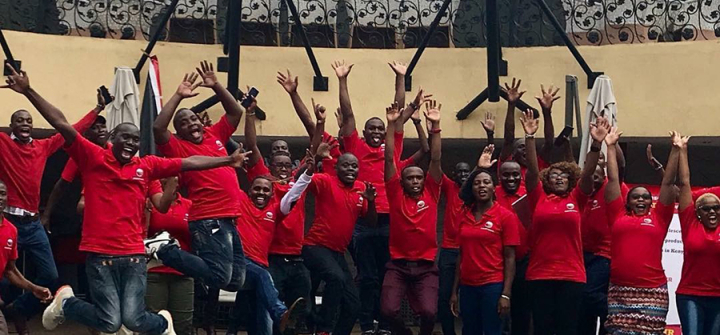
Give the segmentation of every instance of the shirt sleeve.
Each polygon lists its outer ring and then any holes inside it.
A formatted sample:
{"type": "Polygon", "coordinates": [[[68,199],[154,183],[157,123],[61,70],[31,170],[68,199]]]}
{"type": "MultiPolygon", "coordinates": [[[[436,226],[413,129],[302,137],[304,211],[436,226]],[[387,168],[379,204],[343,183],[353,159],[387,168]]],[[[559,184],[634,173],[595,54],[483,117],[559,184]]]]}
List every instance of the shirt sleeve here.
{"type": "Polygon", "coordinates": [[[583,192],[579,186],[576,186],[571,193],[572,197],[575,201],[578,206],[580,212],[582,212],[586,206],[587,202],[588,202],[589,196],[583,192]]]}
{"type": "Polygon", "coordinates": [[[396,162],[400,161],[401,156],[403,152],[404,146],[404,132],[395,132],[394,134],[395,148],[394,154],[394,158],[396,162]]]}
{"type": "Polygon", "coordinates": [[[156,194],[162,194],[163,190],[161,182],[158,180],[152,180],[150,183],[147,194],[149,197],[156,194]]]}
{"type": "Polygon", "coordinates": [[[155,156],[149,155],[141,158],[147,167],[149,171],[149,179],[152,180],[165,178],[179,175],[181,171],[182,159],[178,158],[162,158],[155,156]]]}
{"type": "Polygon", "coordinates": [[[61,178],[65,181],[69,183],[71,183],[78,177],[79,173],[78,167],[74,159],[70,158],[67,162],[61,174],[61,178]]]}
{"type": "MultiPolygon", "coordinates": [[[[397,174],[389,180],[385,182],[386,192],[387,198],[392,208],[392,204],[397,203],[398,198],[402,196],[402,187],[399,174],[397,174]]],[[[427,181],[426,186],[427,188],[427,181]]]]}
{"type": "Polygon", "coordinates": [[[328,184],[329,180],[329,176],[325,174],[314,174],[308,186],[308,191],[314,195],[318,195],[320,193],[325,189],[328,184]]]}
{"type": "Polygon", "coordinates": [[[362,142],[357,131],[358,130],[353,130],[353,131],[350,135],[342,137],[345,152],[351,153],[355,154],[362,142]]]}
{"type": "Polygon", "coordinates": [[[446,174],[443,174],[441,188],[442,193],[444,193],[446,197],[450,194],[450,187],[454,181],[448,177],[447,176],[446,174]]]}
{"type": "Polygon", "coordinates": [[[246,170],[246,174],[248,181],[252,182],[251,181],[260,176],[269,176],[270,172],[266,165],[265,166],[264,160],[260,159],[257,163],[246,170]]]}
{"type": "Polygon", "coordinates": [[[503,214],[502,228],[503,226],[502,234],[502,238],[503,246],[516,246],[520,245],[520,239],[519,228],[520,222],[516,215],[508,211],[503,214]]]}
{"type": "Polygon", "coordinates": [[[167,143],[163,144],[157,144],[157,148],[160,154],[161,154],[165,157],[171,158],[172,157],[181,157],[177,149],[180,143],[176,136],[171,134],[169,139],[167,143]]]}
{"type": "Polygon", "coordinates": [[[300,198],[312,179],[312,176],[303,173],[300,177],[294,184],[289,191],[285,194],[281,200],[280,205],[280,211],[283,215],[287,215],[290,211],[292,207],[292,204],[296,202],[300,198]]]}
{"type": "Polygon", "coordinates": [[[537,205],[542,199],[544,195],[544,191],[542,187],[542,182],[538,182],[537,186],[531,191],[532,192],[527,193],[527,204],[531,214],[533,214],[537,206],[537,205]]]}
{"type": "MultiPolygon", "coordinates": [[[[430,174],[431,173],[427,173],[425,179],[425,187],[433,199],[436,203],[439,199],[440,195],[440,190],[443,183],[443,178],[440,179],[440,181],[436,181],[430,174]]],[[[444,173],[443,176],[444,178],[444,173]]]]}
{"type": "Polygon", "coordinates": [[[232,126],[228,120],[226,115],[223,115],[219,121],[207,129],[209,131],[217,137],[224,143],[228,141],[231,137],[234,132],[235,132],[236,128],[232,126]]]}
{"type": "Polygon", "coordinates": [[[655,206],[652,210],[655,217],[663,226],[667,230],[671,223],[675,210],[675,204],[674,202],[668,205],[664,205],[658,201],[655,206]]]}
{"type": "Polygon", "coordinates": [[[78,135],[70,146],[65,148],[65,150],[68,154],[72,160],[74,160],[78,167],[81,172],[91,160],[96,159],[101,159],[104,149],[90,142],[83,137],[78,135]]]}
{"type": "Polygon", "coordinates": [[[698,219],[695,210],[695,206],[689,206],[679,213],[679,217],[681,229],[682,236],[686,236],[688,234],[691,227],[693,223],[697,223],[698,219]]]}
{"type": "Polygon", "coordinates": [[[12,237],[14,242],[12,246],[12,250],[10,256],[10,261],[13,261],[18,259],[18,249],[17,244],[18,246],[17,240],[18,242],[18,237],[17,230],[14,230],[13,233],[12,237]]]}
{"type": "Polygon", "coordinates": [[[626,213],[625,203],[624,198],[620,197],[614,200],[607,204],[606,208],[606,212],[609,226],[612,227],[612,225],[626,213]]]}
{"type": "MultiPolygon", "coordinates": [[[[98,115],[99,114],[92,110],[77,122],[78,123],[73,124],[73,127],[78,133],[77,137],[82,137],[82,134],[92,126],[98,115]]],[[[60,133],[54,135],[47,139],[47,146],[46,148],[48,156],[60,149],[64,145],[65,140],[60,133]]]]}

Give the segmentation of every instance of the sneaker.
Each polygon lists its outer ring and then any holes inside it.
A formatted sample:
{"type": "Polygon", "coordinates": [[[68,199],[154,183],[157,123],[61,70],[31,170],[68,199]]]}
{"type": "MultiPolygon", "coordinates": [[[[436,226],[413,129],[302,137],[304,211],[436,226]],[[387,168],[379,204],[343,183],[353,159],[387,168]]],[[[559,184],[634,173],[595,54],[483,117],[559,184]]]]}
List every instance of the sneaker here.
{"type": "Polygon", "coordinates": [[[376,334],[374,330],[365,330],[367,331],[363,331],[362,330],[361,335],[374,335],[376,334]]]}
{"type": "Polygon", "coordinates": [[[301,297],[294,302],[282,316],[280,320],[279,327],[280,331],[284,333],[287,328],[295,329],[297,323],[301,317],[305,313],[306,307],[306,300],[301,297]]]}
{"type": "Polygon", "coordinates": [[[377,335],[391,335],[391,331],[390,330],[380,329],[377,331],[377,335]]]}
{"type": "Polygon", "coordinates": [[[159,315],[166,319],[168,326],[166,330],[161,334],[163,335],[176,335],[175,331],[174,330],[172,318],[170,313],[166,310],[162,310],[158,312],[159,315]]]}
{"type": "Polygon", "coordinates": [[[54,299],[50,304],[44,311],[42,317],[42,323],[45,329],[49,330],[53,330],[60,324],[65,321],[63,310],[63,304],[65,300],[71,297],[74,297],[74,293],[71,287],[65,284],[56,291],[54,299]]]}
{"type": "Polygon", "coordinates": [[[174,238],[173,239],[167,231],[160,231],[153,236],[149,238],[144,240],[145,251],[146,255],[154,259],[158,259],[156,253],[160,248],[166,245],[171,244],[180,245],[174,238]]]}

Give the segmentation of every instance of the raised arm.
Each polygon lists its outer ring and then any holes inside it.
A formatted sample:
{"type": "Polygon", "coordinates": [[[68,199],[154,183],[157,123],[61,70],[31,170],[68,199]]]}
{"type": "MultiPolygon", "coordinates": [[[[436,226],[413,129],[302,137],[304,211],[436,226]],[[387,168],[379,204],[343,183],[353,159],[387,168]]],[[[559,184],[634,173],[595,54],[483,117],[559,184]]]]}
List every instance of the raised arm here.
{"type": "Polygon", "coordinates": [[[365,182],[364,181],[365,189],[361,194],[368,204],[368,209],[364,216],[365,222],[368,226],[372,228],[377,226],[378,217],[375,202],[377,192],[375,188],[372,184],[373,183],[365,182]]]}
{"type": "Polygon", "coordinates": [[[242,144],[241,147],[231,155],[223,157],[193,156],[181,160],[181,171],[205,170],[225,166],[231,166],[235,168],[241,168],[247,158],[253,151],[242,152],[242,144]]]}
{"type": "Polygon", "coordinates": [[[438,183],[442,180],[443,176],[441,165],[441,139],[440,116],[440,112],[442,104],[438,104],[435,100],[433,100],[426,103],[427,110],[425,112],[426,119],[431,123],[430,138],[430,150],[431,158],[428,172],[433,179],[438,183]]]}
{"type": "Polygon", "coordinates": [[[424,90],[421,87],[413,100],[407,107],[403,109],[403,105],[398,102],[398,105],[402,110],[399,118],[398,125],[396,128],[396,132],[403,132],[403,126],[408,120],[412,118],[413,114],[417,112],[423,104],[424,105],[432,96],[432,94],[426,94],[424,90]]]}
{"type": "Polygon", "coordinates": [[[386,109],[387,124],[386,133],[384,157],[385,158],[384,179],[386,182],[391,180],[397,173],[397,169],[395,159],[395,129],[398,125],[399,121],[400,113],[398,109],[398,103],[396,102],[386,109]]]}
{"type": "Polygon", "coordinates": [[[256,126],[255,124],[256,118],[255,114],[256,102],[254,98],[252,102],[248,109],[246,115],[246,119],[244,127],[244,131],[245,147],[252,151],[247,162],[247,166],[251,167],[258,163],[262,158],[261,152],[257,146],[256,126]]]}
{"type": "Polygon", "coordinates": [[[514,77],[510,87],[506,82],[505,86],[508,96],[507,100],[508,102],[507,112],[504,125],[504,140],[502,149],[500,155],[500,159],[504,161],[512,154],[515,137],[515,122],[514,113],[517,103],[525,93],[527,91],[520,91],[519,88],[522,80],[516,80],[514,77]]]}
{"type": "Polygon", "coordinates": [[[395,74],[395,94],[394,99],[398,104],[400,106],[405,106],[405,93],[406,95],[405,86],[405,77],[407,69],[407,65],[401,62],[395,61],[388,64],[391,68],[395,74]]]}
{"type": "Polygon", "coordinates": [[[314,156],[309,150],[306,150],[305,164],[306,166],[305,171],[298,179],[287,193],[281,198],[280,210],[283,215],[288,215],[293,205],[302,195],[310,183],[316,167],[314,156]]]}
{"type": "Polygon", "coordinates": [[[584,194],[589,195],[593,192],[593,175],[595,172],[599,158],[599,155],[602,148],[602,144],[610,130],[610,126],[608,120],[603,117],[597,117],[595,124],[590,124],[590,134],[593,140],[590,148],[590,152],[587,154],[578,185],[584,194]]]}
{"type": "Polygon", "coordinates": [[[281,72],[277,72],[277,81],[285,90],[289,95],[295,111],[303,124],[309,137],[312,138],[315,130],[315,125],[311,115],[297,91],[298,85],[298,76],[293,77],[289,69],[287,71],[287,75],[281,72]]]}
{"type": "Polygon", "coordinates": [[[660,179],[662,179],[664,175],[665,171],[663,164],[658,160],[654,157],[652,150],[652,144],[648,144],[646,148],[646,155],[648,163],[648,165],[649,163],[655,172],[659,175],[660,179]]]}
{"type": "Polygon", "coordinates": [[[242,117],[243,110],[236,98],[235,93],[232,93],[225,88],[218,80],[214,72],[212,63],[208,63],[207,61],[203,61],[200,68],[196,68],[196,70],[203,80],[200,86],[210,88],[212,89],[222,105],[225,111],[227,120],[233,128],[237,128],[242,117]]]}
{"type": "MultiPolygon", "coordinates": [[[[527,193],[531,193],[538,185],[539,181],[539,170],[537,158],[537,151],[535,141],[535,133],[537,133],[539,121],[534,118],[534,114],[532,110],[529,109],[523,113],[520,119],[525,133],[526,145],[526,153],[527,169],[525,177],[525,182],[527,193]]],[[[504,144],[503,150],[505,150],[505,146],[504,144]]]]}
{"type": "Polygon", "coordinates": [[[160,112],[157,116],[153,124],[153,131],[155,142],[159,145],[168,143],[172,135],[168,129],[176,110],[183,99],[197,96],[199,93],[193,91],[200,85],[200,82],[196,82],[199,75],[195,73],[189,73],[184,76],[183,80],[178,87],[176,91],[170,99],[166,101],[160,112]]]}
{"type": "Polygon", "coordinates": [[[607,176],[608,180],[605,189],[604,197],[606,202],[609,203],[615,200],[621,196],[621,191],[617,158],[617,144],[622,132],[617,131],[617,128],[613,127],[604,139],[607,145],[607,155],[606,159],[607,163],[607,176]]]}
{"type": "Polygon", "coordinates": [[[314,135],[311,139],[311,148],[310,150],[313,158],[317,153],[319,148],[323,137],[326,118],[326,108],[323,106],[314,102],[314,99],[311,99],[312,103],[314,112],[316,116],[317,121],[317,125],[315,127],[315,131],[314,135]]]}
{"type": "Polygon", "coordinates": [[[6,78],[6,85],[0,86],[0,88],[9,88],[14,91],[24,95],[47,121],[54,128],[64,137],[67,146],[72,144],[76,137],[78,132],[67,120],[61,111],[43,98],[40,94],[30,87],[29,78],[25,71],[18,72],[9,64],[5,65],[12,73],[6,78]]]}
{"type": "Polygon", "coordinates": [[[672,131],[671,133],[672,148],[668,160],[665,174],[663,176],[659,197],[658,201],[664,205],[672,205],[675,201],[675,180],[678,172],[679,150],[680,152],[679,146],[673,143],[680,143],[682,139],[679,133],[672,131]]]}
{"type": "Polygon", "coordinates": [[[544,143],[541,150],[541,157],[546,161],[550,162],[550,156],[554,143],[554,127],[552,117],[552,108],[554,101],[560,99],[559,92],[560,88],[555,88],[551,85],[547,91],[545,89],[543,85],[541,85],[541,89],[542,95],[535,97],[541,106],[544,124],[544,143]]]}
{"type": "Polygon", "coordinates": [[[681,212],[688,207],[693,205],[692,193],[690,181],[690,175],[688,159],[687,145],[689,137],[679,137],[679,142],[677,138],[673,143],[673,147],[679,146],[679,165],[678,170],[679,178],[678,183],[680,188],[679,207],[679,211],[681,212]]]}
{"type": "Polygon", "coordinates": [[[485,118],[485,120],[481,122],[487,136],[487,144],[494,144],[495,119],[494,115],[492,113],[488,112],[487,111],[485,118]]]}
{"type": "Polygon", "coordinates": [[[418,135],[418,139],[420,144],[420,148],[410,157],[415,164],[419,164],[426,156],[430,152],[430,148],[428,138],[422,125],[422,122],[419,115],[419,110],[417,110],[412,114],[411,118],[418,135]]]}
{"type": "Polygon", "coordinates": [[[356,122],[352,108],[348,89],[347,78],[354,64],[346,64],[345,61],[337,61],[332,64],[332,66],[339,80],[339,99],[342,118],[342,125],[340,129],[340,133],[341,137],[348,136],[356,129],[356,122]]]}

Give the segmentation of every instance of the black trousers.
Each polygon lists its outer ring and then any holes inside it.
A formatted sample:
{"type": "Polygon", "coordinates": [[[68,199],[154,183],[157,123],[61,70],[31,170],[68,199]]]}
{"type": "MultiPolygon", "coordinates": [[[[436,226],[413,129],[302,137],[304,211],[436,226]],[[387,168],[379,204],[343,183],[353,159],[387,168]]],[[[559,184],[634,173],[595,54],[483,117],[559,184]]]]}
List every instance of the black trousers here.
{"type": "MultiPolygon", "coordinates": [[[[274,285],[279,294],[279,299],[284,302],[285,306],[290,307],[294,301],[301,297],[308,300],[308,310],[311,305],[309,302],[311,286],[310,272],[304,265],[302,257],[296,256],[269,255],[269,266],[268,270],[273,279],[274,285]]],[[[280,335],[279,328],[275,325],[273,334],[280,335]]]]}
{"type": "Polygon", "coordinates": [[[600,321],[599,335],[603,335],[608,334],[604,326],[608,313],[608,295],[610,271],[610,260],[604,257],[595,255],[591,253],[584,253],[584,261],[587,279],[583,294],[581,313],[579,323],[579,335],[595,335],[599,318],[600,321]]]}
{"type": "Polygon", "coordinates": [[[522,260],[516,261],[516,271],[513,283],[512,290],[511,315],[511,335],[527,335],[531,334],[532,306],[532,297],[529,286],[529,282],[525,280],[525,276],[527,269],[529,259],[526,255],[522,260]]]}
{"type": "Polygon", "coordinates": [[[577,335],[582,295],[585,284],[576,282],[556,280],[537,280],[528,282],[532,293],[532,306],[534,335],[577,335]]]}
{"type": "Polygon", "coordinates": [[[361,305],[358,317],[362,331],[374,330],[374,320],[379,322],[379,329],[389,330],[389,324],[380,314],[380,295],[385,272],[385,266],[390,259],[389,248],[389,214],[378,214],[378,227],[369,227],[363,222],[363,218],[359,219],[353,234],[355,258],[355,264],[358,272],[357,279],[361,305]]]}

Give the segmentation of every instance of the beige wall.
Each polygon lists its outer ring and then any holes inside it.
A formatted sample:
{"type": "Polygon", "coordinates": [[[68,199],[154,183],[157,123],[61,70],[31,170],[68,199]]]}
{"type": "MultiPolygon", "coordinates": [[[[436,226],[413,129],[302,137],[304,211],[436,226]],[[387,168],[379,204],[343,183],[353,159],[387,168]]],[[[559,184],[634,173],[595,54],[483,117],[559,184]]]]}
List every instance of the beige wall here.
{"type": "MultiPolygon", "coordinates": [[[[717,83],[720,76],[720,42],[715,41],[680,43],[580,47],[580,51],[594,70],[603,71],[612,78],[619,109],[619,122],[626,136],[665,136],[670,128],[695,136],[712,136],[718,134],[720,96],[717,83]]],[[[251,47],[242,46],[240,86],[253,85],[260,90],[259,103],[268,114],[268,120],[259,124],[258,135],[303,136],[304,131],[294,114],[288,96],[275,81],[275,71],[289,68],[300,77],[300,92],[308,105],[311,97],[334,112],[338,104],[337,81],[329,64],[338,58],[356,63],[349,80],[350,91],[359,125],[370,116],[380,116],[393,97],[393,74],[386,63],[392,60],[410,61],[415,50],[382,50],[314,49],[324,75],[330,77],[329,92],[312,92],[312,70],[303,48],[251,47]]],[[[5,35],[16,58],[22,60],[24,69],[29,73],[33,87],[63,110],[72,122],[95,105],[95,89],[102,84],[110,85],[116,65],[134,67],[146,42],[44,35],[6,31],[5,35]]],[[[414,91],[407,94],[410,101],[420,85],[443,103],[443,137],[462,138],[485,137],[480,121],[487,110],[499,117],[497,136],[502,136],[502,123],[506,107],[505,103],[485,103],[466,120],[458,122],[453,115],[486,86],[485,49],[427,49],[413,74],[414,91]]],[[[587,92],[585,75],[565,47],[503,49],[503,54],[509,65],[509,79],[515,76],[523,79],[523,88],[529,90],[524,99],[537,105],[533,98],[539,89],[540,83],[561,85],[563,96],[565,74],[577,74],[580,80],[582,109],[587,92]]],[[[222,55],[222,46],[169,43],[159,43],[154,50],[159,59],[162,84],[166,99],[170,97],[185,72],[193,70],[201,59],[213,60],[222,55]]],[[[23,97],[3,89],[0,96],[7,121],[0,121],[5,126],[13,110],[32,107],[23,97]]],[[[564,118],[564,99],[557,101],[554,118],[556,125],[562,125],[564,118]]],[[[201,95],[182,105],[189,107],[210,96],[210,90],[199,88],[201,95]]],[[[49,127],[34,111],[36,127],[49,127]]],[[[215,120],[222,111],[219,105],[210,111],[215,120]]],[[[328,125],[330,132],[335,133],[337,128],[332,119],[328,125]]],[[[225,81],[225,74],[220,74],[221,80],[225,81]]]]}

